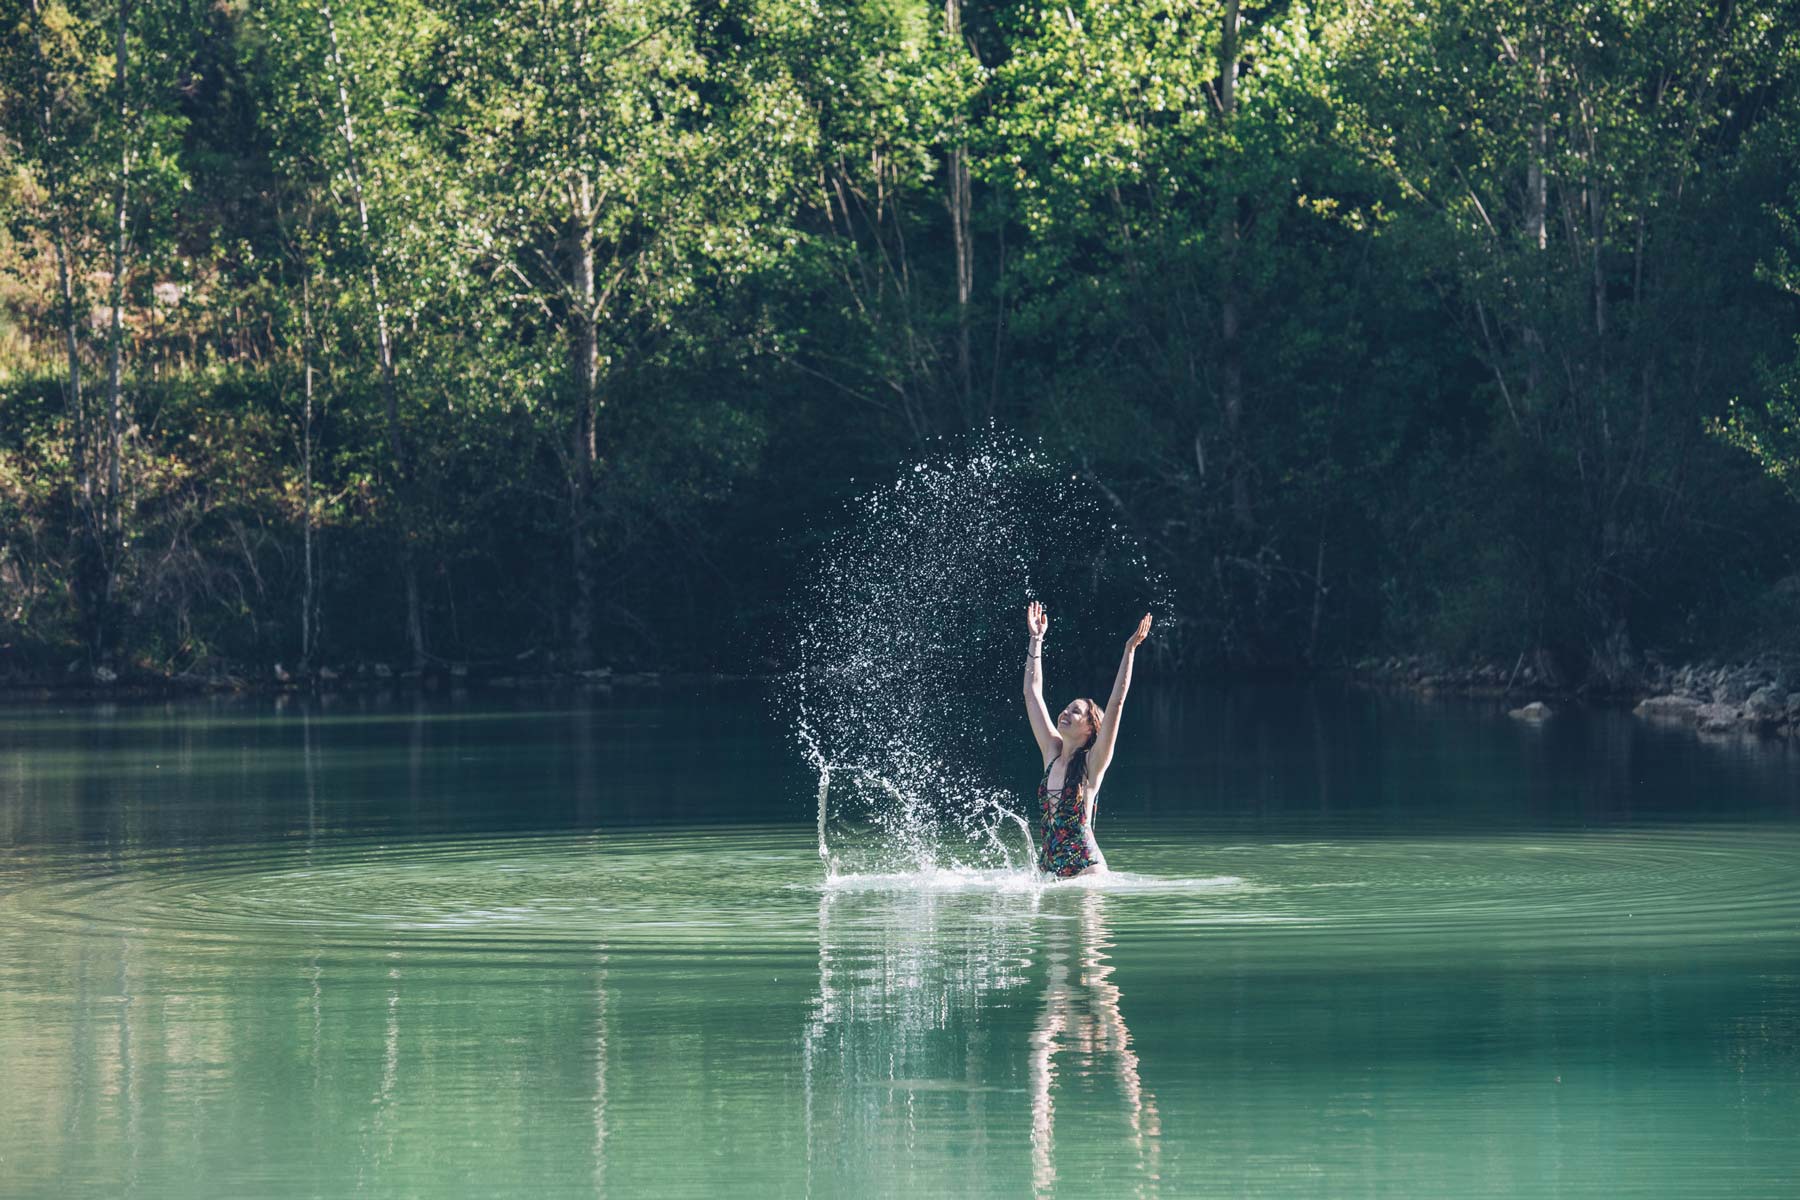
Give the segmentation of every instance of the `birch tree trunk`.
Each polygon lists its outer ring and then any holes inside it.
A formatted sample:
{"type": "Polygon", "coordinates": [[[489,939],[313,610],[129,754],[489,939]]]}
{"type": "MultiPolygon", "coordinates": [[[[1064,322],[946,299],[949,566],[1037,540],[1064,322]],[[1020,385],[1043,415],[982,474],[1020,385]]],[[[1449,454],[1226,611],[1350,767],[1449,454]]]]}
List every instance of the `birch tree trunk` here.
{"type": "Polygon", "coordinates": [[[597,304],[593,222],[595,217],[590,183],[584,176],[571,189],[572,212],[570,258],[573,327],[571,332],[572,372],[575,385],[575,410],[571,427],[570,500],[571,570],[574,594],[570,618],[570,651],[575,669],[591,667],[593,658],[594,596],[593,570],[588,541],[588,512],[597,447],[598,371],[597,304]]]}
{"type": "MultiPolygon", "coordinates": [[[[1535,47],[1533,51],[1534,94],[1537,111],[1531,127],[1526,186],[1526,231],[1529,245],[1540,251],[1547,249],[1547,174],[1545,168],[1549,150],[1548,129],[1545,110],[1548,103],[1545,41],[1543,32],[1539,29],[1535,34],[1535,47]]],[[[1544,349],[1543,338],[1532,317],[1528,316],[1523,333],[1526,356],[1526,395],[1529,402],[1538,402],[1542,384],[1544,349]]]]}
{"type": "Polygon", "coordinates": [[[303,403],[302,426],[303,504],[303,551],[304,579],[301,603],[301,668],[310,669],[316,649],[314,632],[316,604],[314,542],[313,447],[314,423],[314,370],[312,354],[313,328],[309,270],[302,275],[302,353],[303,403]]]}
{"type": "Polygon", "coordinates": [[[88,427],[80,348],[80,331],[74,284],[74,249],[66,217],[67,195],[56,146],[48,62],[43,56],[43,17],[40,0],[30,0],[33,45],[38,54],[36,118],[46,151],[45,167],[46,202],[53,216],[51,230],[56,264],[58,297],[67,363],[65,402],[70,428],[74,520],[72,532],[76,563],[72,580],[77,608],[91,619],[95,607],[92,568],[97,531],[88,445],[88,427]]]}
{"type": "Polygon", "coordinates": [[[1531,127],[1526,193],[1528,241],[1539,250],[1547,249],[1546,213],[1547,209],[1547,181],[1545,165],[1548,154],[1548,128],[1544,109],[1547,103],[1546,49],[1543,35],[1540,30],[1535,36],[1536,45],[1533,51],[1534,96],[1537,110],[1531,127]]]}
{"type": "MultiPolygon", "coordinates": [[[[1541,251],[1550,246],[1550,233],[1546,227],[1546,215],[1550,206],[1550,186],[1544,174],[1544,160],[1550,156],[1550,129],[1544,116],[1544,107],[1548,102],[1548,80],[1544,71],[1544,34],[1539,30],[1532,68],[1537,115],[1532,123],[1530,158],[1525,165],[1525,242],[1541,251]]],[[[1544,339],[1532,318],[1525,317],[1525,397],[1537,402],[1539,390],[1543,390],[1544,339]]]]}
{"type": "MultiPolygon", "coordinates": [[[[1229,186],[1221,202],[1221,231],[1224,242],[1220,278],[1221,396],[1228,435],[1232,449],[1231,502],[1233,519],[1240,528],[1249,528],[1252,523],[1247,460],[1242,443],[1243,389],[1243,354],[1241,345],[1237,289],[1238,223],[1239,198],[1234,186],[1229,186]]],[[[1235,113],[1235,88],[1240,62],[1239,34],[1240,30],[1239,0],[1226,0],[1220,67],[1220,107],[1224,124],[1229,128],[1235,113]]]]}
{"type": "Polygon", "coordinates": [[[82,387],[78,324],[76,315],[71,252],[66,226],[59,214],[55,224],[54,236],[56,251],[60,305],[62,309],[67,359],[67,406],[72,429],[72,461],[78,508],[84,521],[92,506],[92,483],[86,453],[86,413],[82,387]]]}
{"type": "MultiPolygon", "coordinates": [[[[950,151],[948,159],[949,190],[948,205],[951,221],[957,295],[957,371],[961,400],[966,412],[973,401],[970,313],[973,279],[973,249],[970,227],[972,205],[967,145],[961,141],[950,151]]],[[[960,0],[945,0],[945,23],[948,34],[957,41],[961,38],[960,0]]]]}
{"type": "Polygon", "coordinates": [[[88,416],[81,388],[81,327],[76,317],[76,277],[63,204],[67,203],[56,152],[56,132],[50,117],[50,67],[43,57],[43,12],[39,0],[31,0],[32,47],[38,51],[38,129],[46,149],[43,176],[52,218],[49,237],[56,246],[56,287],[68,360],[68,380],[65,389],[76,489],[76,505],[85,520],[94,501],[94,482],[88,473],[88,416]]]}
{"type": "Polygon", "coordinates": [[[330,70],[335,80],[340,116],[339,132],[345,146],[347,171],[368,264],[369,285],[376,322],[378,350],[388,443],[396,479],[400,553],[405,592],[405,633],[414,669],[422,667],[426,657],[416,556],[411,538],[411,463],[398,416],[398,387],[392,339],[380,271],[371,232],[367,201],[357,152],[347,73],[341,55],[330,0],[321,0],[320,11],[327,33],[330,70]]]}
{"type": "Polygon", "coordinates": [[[123,308],[129,232],[127,212],[131,158],[128,125],[127,77],[129,4],[120,0],[117,15],[114,77],[119,144],[118,172],[114,194],[112,277],[110,287],[109,349],[107,395],[107,482],[104,506],[104,539],[101,559],[102,583],[99,617],[95,624],[93,651],[97,657],[104,652],[115,584],[122,551],[121,477],[123,308]]]}

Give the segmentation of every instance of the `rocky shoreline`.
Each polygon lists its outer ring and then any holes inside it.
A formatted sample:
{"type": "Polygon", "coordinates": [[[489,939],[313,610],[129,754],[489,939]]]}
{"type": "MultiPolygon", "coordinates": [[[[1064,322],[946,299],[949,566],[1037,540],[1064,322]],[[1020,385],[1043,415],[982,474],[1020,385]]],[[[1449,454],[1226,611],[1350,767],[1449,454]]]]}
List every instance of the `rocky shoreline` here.
{"type": "MultiPolygon", "coordinates": [[[[1411,655],[1363,659],[1337,675],[1358,686],[1410,692],[1425,697],[1445,694],[1503,701],[1513,717],[1528,721],[1548,720],[1561,705],[1573,702],[1630,707],[1642,719],[1690,727],[1704,734],[1734,733],[1800,738],[1800,664],[1768,659],[1732,664],[1711,661],[1672,667],[1651,659],[1616,679],[1568,685],[1546,664],[1521,659],[1510,666],[1491,661],[1452,665],[1430,656],[1411,655]]],[[[211,670],[163,673],[140,669],[118,672],[102,667],[89,671],[73,663],[63,672],[0,671],[0,702],[151,699],[220,694],[268,694],[409,691],[455,694],[473,689],[524,692],[585,691],[733,684],[766,676],[714,672],[561,668],[552,655],[529,654],[502,664],[442,663],[418,670],[399,670],[379,661],[292,671],[279,663],[255,669],[235,664],[215,664],[211,670]]]]}
{"type": "Polygon", "coordinates": [[[1491,662],[1452,667],[1427,656],[1405,656],[1363,660],[1352,668],[1351,678],[1360,685],[1409,690],[1426,695],[1447,694],[1487,697],[1520,702],[1511,714],[1526,720],[1543,720],[1555,711],[1550,702],[1584,701],[1629,706],[1642,719],[1689,727],[1704,734],[1737,733],[1776,737],[1800,737],[1800,665],[1771,659],[1737,663],[1704,662],[1673,667],[1651,659],[1616,678],[1570,686],[1540,665],[1521,660],[1510,668],[1491,662]]]}
{"type": "Polygon", "coordinates": [[[647,670],[627,671],[606,667],[584,670],[558,669],[554,661],[532,661],[530,656],[504,665],[438,664],[423,669],[397,670],[385,662],[370,662],[292,671],[280,663],[254,670],[237,664],[216,664],[212,669],[167,673],[141,669],[118,672],[104,666],[89,671],[74,663],[63,673],[24,672],[0,673],[0,701],[155,699],[220,694],[265,694],[409,691],[454,693],[474,689],[550,692],[564,690],[599,692],[622,689],[723,684],[745,681],[753,676],[708,672],[647,670]]]}

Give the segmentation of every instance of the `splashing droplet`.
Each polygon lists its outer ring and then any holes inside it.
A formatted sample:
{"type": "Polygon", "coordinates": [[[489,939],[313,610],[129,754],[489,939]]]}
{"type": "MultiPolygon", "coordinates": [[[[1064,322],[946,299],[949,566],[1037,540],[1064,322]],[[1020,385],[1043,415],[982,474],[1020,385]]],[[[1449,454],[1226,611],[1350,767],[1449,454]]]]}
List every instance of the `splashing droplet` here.
{"type": "Polygon", "coordinates": [[[859,871],[1031,867],[1033,855],[1030,819],[1036,755],[1020,699],[1027,601],[1040,598],[1053,619],[1045,653],[1046,691],[1104,696],[1122,639],[1144,610],[1169,614],[1169,590],[1099,492],[1040,447],[1015,436],[989,432],[923,459],[852,501],[823,544],[814,574],[798,586],[798,666],[789,681],[800,751],[819,774],[818,827],[821,859],[859,871]]]}

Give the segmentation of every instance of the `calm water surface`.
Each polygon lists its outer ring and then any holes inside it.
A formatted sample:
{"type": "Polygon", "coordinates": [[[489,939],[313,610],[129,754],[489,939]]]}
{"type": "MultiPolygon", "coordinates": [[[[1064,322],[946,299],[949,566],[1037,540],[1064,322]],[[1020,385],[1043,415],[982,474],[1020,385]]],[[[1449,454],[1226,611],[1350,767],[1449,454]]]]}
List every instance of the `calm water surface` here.
{"type": "MultiPolygon", "coordinates": [[[[0,1187],[6,1196],[673,1195],[1793,1195],[1800,1157],[1800,760],[1779,743],[1705,742],[1615,713],[1567,713],[1532,729],[1491,708],[1299,689],[1161,690],[1140,683],[1104,797],[1099,836],[1121,878],[1104,887],[1042,886],[1003,872],[825,880],[814,845],[814,784],[786,747],[776,698],[758,691],[648,692],[529,705],[363,698],[0,710],[0,1187]]],[[[1020,800],[1038,774],[1020,719],[1020,800]]]]}

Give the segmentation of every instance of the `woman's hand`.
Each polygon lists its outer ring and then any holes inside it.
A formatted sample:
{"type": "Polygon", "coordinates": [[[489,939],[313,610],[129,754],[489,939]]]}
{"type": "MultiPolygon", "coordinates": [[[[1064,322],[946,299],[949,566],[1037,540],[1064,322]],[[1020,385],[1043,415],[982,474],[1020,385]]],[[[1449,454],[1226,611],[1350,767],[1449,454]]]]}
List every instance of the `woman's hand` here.
{"type": "Polygon", "coordinates": [[[1029,634],[1033,639],[1042,639],[1046,634],[1048,622],[1047,615],[1041,603],[1033,600],[1028,606],[1026,614],[1026,621],[1029,634]]]}
{"type": "Polygon", "coordinates": [[[1134,651],[1147,637],[1152,625],[1152,614],[1146,613],[1127,640],[1127,651],[1134,651]]]}

